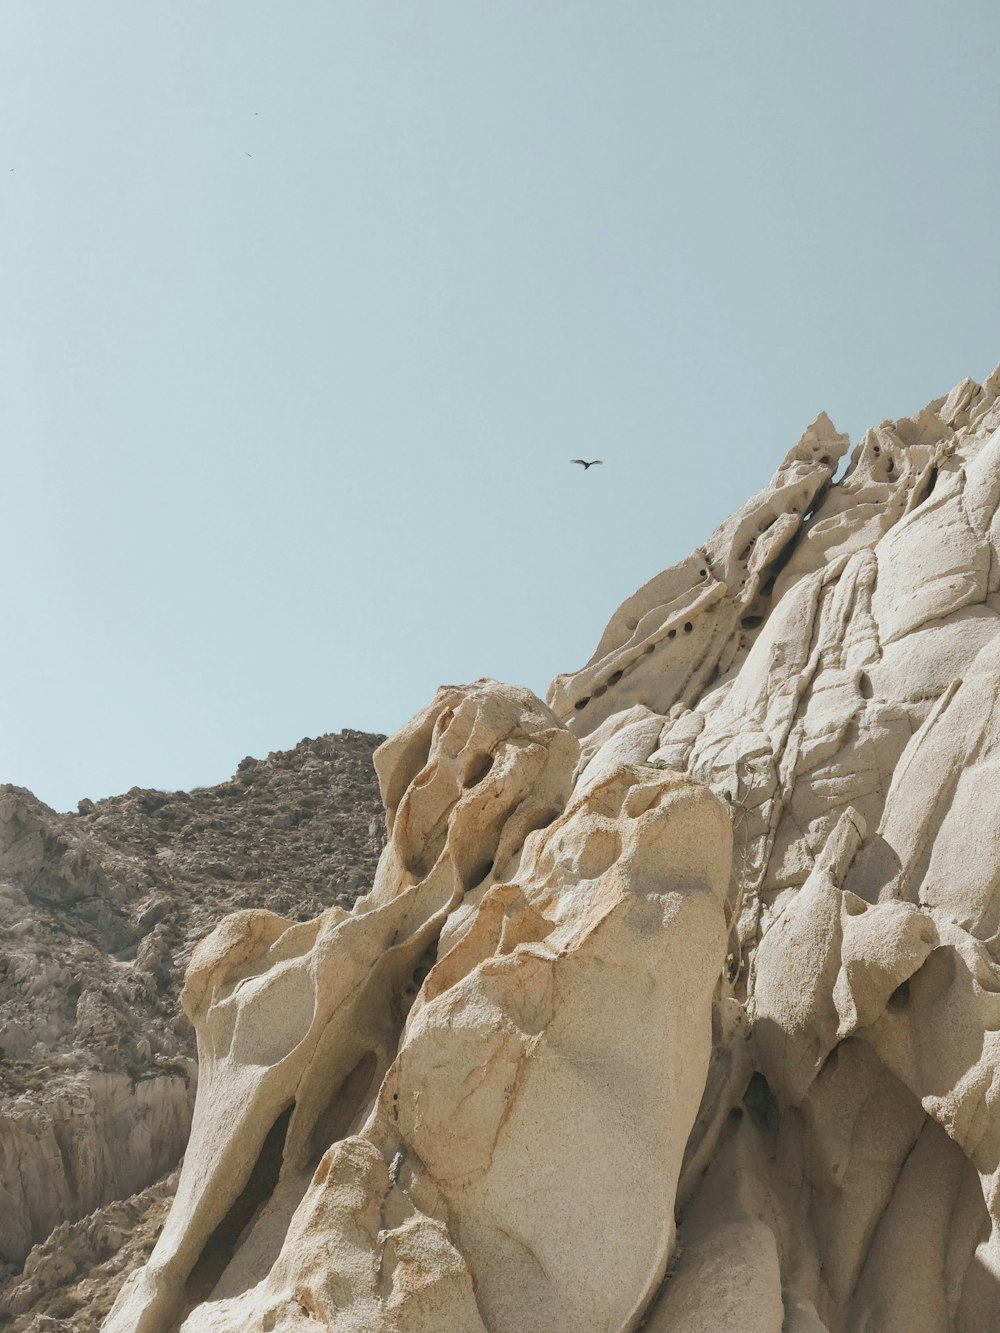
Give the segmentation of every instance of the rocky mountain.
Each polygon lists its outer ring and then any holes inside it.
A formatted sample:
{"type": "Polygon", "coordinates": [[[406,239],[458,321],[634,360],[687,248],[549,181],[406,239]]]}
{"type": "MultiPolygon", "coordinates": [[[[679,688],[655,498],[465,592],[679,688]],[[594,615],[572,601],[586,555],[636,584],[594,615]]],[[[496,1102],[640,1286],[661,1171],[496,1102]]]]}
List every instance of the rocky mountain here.
{"type": "Polygon", "coordinates": [[[306,920],[334,902],[348,907],[370,883],[384,838],[383,814],[371,758],[380,737],[347,731],[304,741],[288,752],[242,761],[231,781],[186,793],[139,790],[98,802],[81,801],[77,814],[57,814],[22,788],[0,787],[0,1249],[6,1282],[0,1294],[0,1317],[24,1327],[51,1305],[79,1318],[58,1327],[97,1328],[87,1292],[70,1297],[67,1286],[83,1279],[110,1305],[107,1286],[86,1276],[96,1262],[128,1269],[119,1247],[146,1226],[149,1206],[163,1212],[171,1190],[153,1183],[174,1169],[186,1143],[195,1093],[197,1065],[193,1030],[178,1006],[184,971],[195,945],[230,911],[261,904],[306,920]]]}
{"type": "Polygon", "coordinates": [[[262,905],[225,918],[191,956],[182,1003],[199,1036],[200,1078],[191,1135],[171,1213],[147,1264],[129,1276],[105,1325],[106,1333],[318,1333],[623,1333],[680,1333],[735,1328],[751,1333],[989,1333],[1000,1328],[1000,858],[995,781],[1000,750],[1000,367],[982,386],[966,380],[915,416],[869,430],[835,481],[848,441],[821,415],[785,457],[771,481],[687,559],[651,580],[614,613],[586,667],[554,681],[546,700],[490,680],[446,689],[375,755],[389,835],[370,893],[302,922],[262,905]]]}
{"type": "Polygon", "coordinates": [[[185,795],[139,792],[59,816],[16,788],[0,800],[3,1104],[0,1108],[0,1219],[10,1271],[3,1308],[13,1333],[224,1333],[521,1333],[525,1330],[672,1333],[1000,1333],[1000,877],[993,778],[1000,745],[1000,367],[981,385],[966,380],[913,417],[869,430],[835,481],[848,441],[821,415],[782,461],[771,481],[686,560],[652,579],[613,614],[588,664],[552,682],[546,701],[492,680],[447,688],[375,754],[379,793],[369,780],[373,738],[344,732],[241,767],[231,784],[185,795]]]}

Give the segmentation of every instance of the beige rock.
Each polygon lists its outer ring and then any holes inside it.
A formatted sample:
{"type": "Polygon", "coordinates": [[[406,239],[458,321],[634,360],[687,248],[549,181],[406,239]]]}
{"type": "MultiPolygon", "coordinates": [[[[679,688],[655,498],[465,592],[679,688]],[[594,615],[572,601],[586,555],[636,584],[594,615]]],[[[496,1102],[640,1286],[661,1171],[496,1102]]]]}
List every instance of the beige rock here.
{"type": "Polygon", "coordinates": [[[824,413],[819,416],[785,458],[768,486],[713,533],[703,549],[652,579],[622,605],[610,621],[588,665],[575,674],[555,677],[547,697],[556,714],[578,735],[586,735],[612,715],[637,703],[664,715],[678,702],[692,703],[719,668],[726,669],[739,645],[741,617],[745,628],[761,623],[780,563],[797,538],[806,514],[826,489],[848,445],[847,437],[837,433],[824,413]]]}
{"type": "Polygon", "coordinates": [[[872,905],[840,887],[856,848],[866,833],[863,821],[850,807],[842,816],[827,847],[795,899],[766,934],[754,956],[749,1005],[757,1063],[775,1094],[785,1103],[799,1106],[820,1068],[838,1043],[881,1017],[893,993],[917,972],[938,943],[938,932],[931,917],[907,902],[889,900],[872,905]]]}
{"type": "Polygon", "coordinates": [[[446,690],[377,756],[390,836],[371,894],[302,926],[259,911],[229,919],[196,953],[185,1000],[198,1029],[201,1075],[192,1138],[174,1211],[147,1268],[126,1285],[105,1327],[113,1333],[298,1331],[480,1333],[747,1330],[776,1333],[992,1333],[1000,1328],[1000,844],[995,833],[1000,623],[1000,368],[981,386],[966,380],[911,419],[882,423],[862,439],[841,482],[831,481],[847,442],[820,416],[764,489],[689,558],[647,583],[614,614],[587,666],[552,683],[548,702],[491,682],[446,690]]]}
{"type": "Polygon", "coordinates": [[[622,763],[567,804],[578,744],[528,692],[485,683],[449,691],[378,755],[391,835],[372,892],[351,914],[336,911],[301,927],[262,912],[230,918],[197,950],[184,996],[198,1033],[202,1064],[195,1122],[174,1209],[148,1267],[124,1289],[107,1329],[165,1330],[189,1307],[184,1330],[307,1326],[311,1317],[337,1329],[620,1329],[634,1326],[663,1275],[674,1237],[670,1209],[689,1131],[699,1107],[710,1052],[711,1002],[725,947],[724,894],[729,874],[731,826],[723,805],[690,779],[622,763]],[[415,970],[438,940],[437,958],[411,1009],[415,970]]]}
{"type": "Polygon", "coordinates": [[[748,958],[747,1005],[756,1075],[743,1099],[742,1132],[765,1146],[722,1176],[729,1149],[725,1135],[680,1224],[681,1259],[658,1304],[668,1327],[685,1328],[728,1308],[729,1275],[710,1276],[719,1229],[738,1224],[747,1238],[764,1222],[775,1237],[786,1328],[965,1330],[1000,1328],[1000,1266],[997,1245],[997,1170],[1000,1158],[995,998],[1000,980],[993,944],[999,924],[991,781],[999,621],[992,607],[1000,435],[950,429],[947,418],[969,386],[920,420],[884,426],[865,438],[844,481],[825,496],[774,589],[779,600],[746,654],[693,708],[668,718],[658,755],[719,787],[748,786],[738,818],[735,887],[749,903],[740,927],[748,958]],[[909,496],[878,509],[876,493],[894,475],[909,496]],[[753,1208],[739,1207],[751,1177],[764,1187],[753,1208]]]}

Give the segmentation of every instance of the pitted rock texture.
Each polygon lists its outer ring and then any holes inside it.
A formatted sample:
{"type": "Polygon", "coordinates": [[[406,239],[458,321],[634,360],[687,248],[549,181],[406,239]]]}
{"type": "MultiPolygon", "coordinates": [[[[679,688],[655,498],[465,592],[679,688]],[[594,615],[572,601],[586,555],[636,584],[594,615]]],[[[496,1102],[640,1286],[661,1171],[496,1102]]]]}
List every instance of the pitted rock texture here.
{"type": "MultiPolygon", "coordinates": [[[[593,768],[610,751],[691,774],[725,797],[733,817],[735,849],[729,898],[734,922],[726,977],[744,1009],[749,1081],[741,1094],[715,1092],[735,1060],[729,1043],[717,1044],[703,1111],[721,1125],[712,1153],[697,1154],[705,1173],[679,1201],[679,1256],[647,1326],[657,1332],[716,1328],[738,1317],[742,1328],[937,1333],[1000,1329],[1000,1048],[996,1043],[1000,874],[993,832],[998,796],[990,778],[1000,712],[997,664],[1000,653],[1000,367],[981,387],[967,380],[912,419],[883,424],[862,439],[842,480],[820,493],[750,595],[733,554],[732,519],[707,543],[705,566],[749,612],[714,663],[700,647],[698,620],[665,647],[673,665],[657,678],[618,627],[582,674],[561,680],[553,693],[593,768]],[[612,684],[592,713],[593,681],[612,665],[627,689],[619,709],[612,684]],[[694,673],[710,682],[692,694],[694,673]]],[[[674,608],[639,593],[630,612],[661,652],[658,626],[674,624],[674,608]]],[[[759,542],[771,532],[767,490],[742,511],[760,514],[759,542]]]]}
{"type": "Polygon", "coordinates": [[[377,755],[390,835],[370,895],[307,924],[256,911],[225,920],[193,956],[184,1001],[198,1032],[201,1077],[192,1135],[174,1208],[148,1264],[124,1284],[106,1333],[317,1333],[521,1333],[525,1329],[681,1333],[736,1328],[762,1333],[993,1333],[1000,1330],[1000,893],[995,772],[1000,760],[1000,366],[982,386],[967,380],[915,416],[869,430],[834,483],[848,441],[821,415],[782,462],[773,480],[688,559],[650,581],[616,611],[586,667],[554,680],[547,702],[492,681],[446,690],[377,755]]]}
{"type": "Polygon", "coordinates": [[[673,1242],[673,1218],[659,1203],[674,1192],[687,1136],[698,1109],[711,1048],[712,997],[725,952],[731,825],[723,803],[688,777],[624,765],[573,791],[579,743],[530,692],[488,682],[441,690],[431,706],[375,754],[390,830],[373,889],[348,913],[335,907],[305,926],[263,911],[230,917],[195,951],[183,999],[198,1033],[201,1072],[193,1129],[173,1209],[148,1266],[128,1280],[106,1328],[238,1330],[246,1326],[510,1331],[538,1328],[611,1330],[634,1325],[661,1279],[673,1242]]]}
{"type": "MultiPolygon", "coordinates": [[[[348,905],[371,883],[384,836],[382,807],[370,756],[382,737],[346,732],[311,740],[262,760],[244,759],[231,782],[186,793],[138,790],[96,803],[81,801],[79,814],[57,814],[21,788],[0,787],[0,1096],[0,1262],[15,1275],[32,1249],[57,1228],[140,1191],[176,1166],[188,1135],[195,1090],[195,1034],[178,1008],[184,970],[194,947],[228,911],[263,901],[306,920],[333,901],[348,905]]],[[[25,1293],[39,1285],[14,1276],[0,1292],[0,1313],[24,1309],[25,1293]]],[[[47,1279],[38,1290],[52,1294],[47,1279]]]]}

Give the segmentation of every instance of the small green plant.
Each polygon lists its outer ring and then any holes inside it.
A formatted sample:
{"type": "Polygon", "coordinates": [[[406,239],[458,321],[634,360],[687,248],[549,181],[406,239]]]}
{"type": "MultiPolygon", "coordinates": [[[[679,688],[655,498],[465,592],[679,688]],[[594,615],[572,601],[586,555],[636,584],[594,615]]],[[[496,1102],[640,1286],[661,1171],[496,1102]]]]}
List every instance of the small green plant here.
{"type": "Polygon", "coordinates": [[[737,799],[729,790],[725,790],[722,794],[729,808],[730,816],[736,826],[739,822],[739,816],[745,816],[747,812],[747,807],[745,803],[737,799]]]}
{"type": "Polygon", "coordinates": [[[747,814],[749,809],[747,800],[754,788],[758,777],[766,776],[769,761],[765,759],[749,760],[739,759],[735,766],[734,773],[736,780],[736,792],[727,789],[722,792],[723,798],[727,803],[734,826],[738,825],[747,814]]]}

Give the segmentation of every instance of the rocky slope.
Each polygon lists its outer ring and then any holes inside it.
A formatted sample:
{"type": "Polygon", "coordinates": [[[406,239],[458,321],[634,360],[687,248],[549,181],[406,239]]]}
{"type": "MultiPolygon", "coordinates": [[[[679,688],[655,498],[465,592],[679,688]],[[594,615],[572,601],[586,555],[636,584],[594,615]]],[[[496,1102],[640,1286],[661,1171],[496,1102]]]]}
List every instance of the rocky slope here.
{"type": "Polygon", "coordinates": [[[200,1080],[190,1142],[171,1213],[147,1265],[128,1278],[105,1325],[107,1333],[318,1333],[581,1333],[690,1333],[736,1327],[747,1333],[983,1333],[1000,1329],[1000,890],[996,780],[1000,754],[1000,367],[982,386],[967,380],[914,417],[870,430],[834,484],[848,441],[820,416],[783,460],[771,482],[686,560],[650,581],[615,612],[587,666],[552,683],[547,702],[495,681],[448,688],[375,755],[390,835],[369,894],[303,923],[260,909],[227,917],[192,955],[182,1002],[199,1035],[200,1080]]]}
{"type": "MultiPolygon", "coordinates": [[[[112,1241],[139,1226],[142,1205],[121,1202],[174,1169],[187,1139],[196,1083],[195,1036],[177,1003],[185,968],[195,945],[229,911],[261,902],[305,920],[335,901],[348,906],[370,882],[384,837],[383,815],[371,759],[378,736],[347,732],[306,741],[264,760],[244,759],[230,782],[186,793],[139,790],[95,803],[83,800],[76,814],[57,814],[21,788],[0,787],[0,1257],[10,1278],[0,1296],[0,1318],[15,1316],[27,1328],[31,1311],[53,1299],[65,1310],[76,1300],[63,1290],[69,1281],[83,1280],[93,1261],[128,1267],[112,1241]]],[[[99,1317],[82,1313],[79,1328],[95,1328],[99,1317]]]]}

